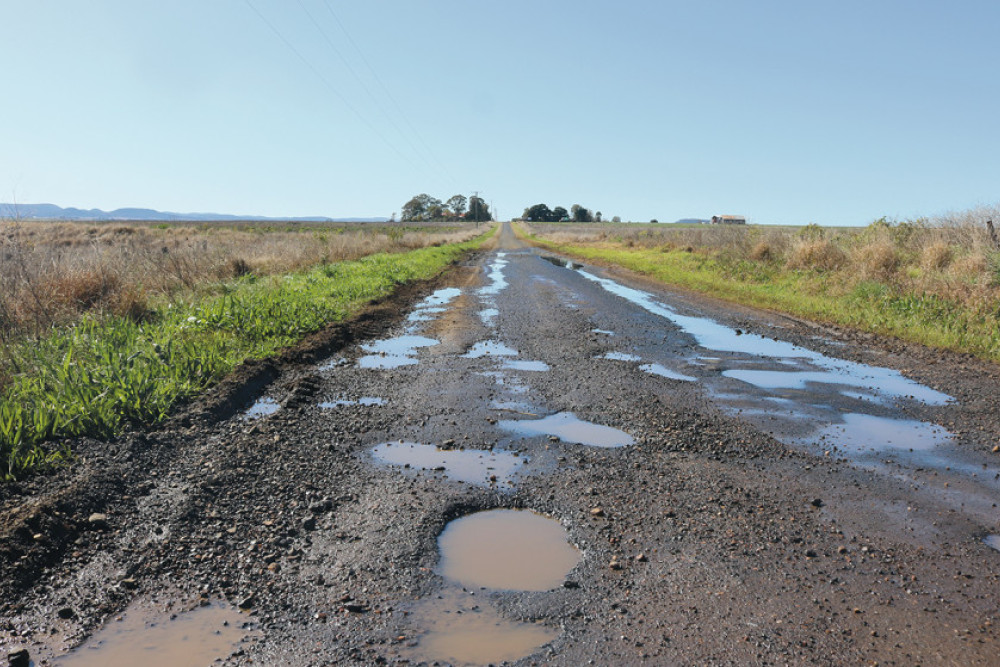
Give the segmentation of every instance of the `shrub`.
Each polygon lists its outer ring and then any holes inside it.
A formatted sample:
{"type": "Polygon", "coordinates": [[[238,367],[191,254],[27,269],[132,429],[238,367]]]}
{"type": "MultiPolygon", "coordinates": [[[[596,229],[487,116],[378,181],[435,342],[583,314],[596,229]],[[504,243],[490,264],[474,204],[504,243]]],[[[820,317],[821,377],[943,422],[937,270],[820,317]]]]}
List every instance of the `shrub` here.
{"type": "Polygon", "coordinates": [[[855,256],[855,262],[864,277],[875,280],[888,281],[894,277],[900,266],[901,262],[897,247],[889,240],[877,240],[857,247],[854,252],[855,256]]]}
{"type": "Polygon", "coordinates": [[[944,270],[951,264],[954,258],[954,254],[952,248],[947,242],[938,240],[924,247],[921,253],[921,265],[924,270],[928,272],[944,270]]]}
{"type": "Polygon", "coordinates": [[[798,242],[793,248],[788,263],[789,268],[798,269],[815,269],[827,271],[835,270],[845,265],[847,258],[844,252],[833,242],[823,239],[798,242]]]}
{"type": "Polygon", "coordinates": [[[774,259],[774,252],[770,244],[766,241],[763,240],[756,243],[750,254],[751,259],[758,261],[769,261],[774,259]]]}

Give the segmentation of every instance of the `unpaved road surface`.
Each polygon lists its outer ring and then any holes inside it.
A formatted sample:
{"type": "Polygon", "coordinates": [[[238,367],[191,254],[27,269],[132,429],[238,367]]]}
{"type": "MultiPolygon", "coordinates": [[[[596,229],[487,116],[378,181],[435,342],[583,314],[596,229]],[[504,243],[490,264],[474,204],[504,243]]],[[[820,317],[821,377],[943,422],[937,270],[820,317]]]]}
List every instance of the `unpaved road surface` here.
{"type": "MultiPolygon", "coordinates": [[[[216,657],[231,665],[418,664],[764,664],[997,665],[1000,591],[1000,452],[1000,374],[990,364],[667,291],[624,274],[574,264],[522,245],[505,225],[494,249],[470,259],[436,283],[402,293],[349,325],[335,327],[274,363],[252,365],[163,428],[110,443],[80,442],[76,468],[0,490],[0,656],[25,648],[37,664],[110,664],[111,641],[59,657],[94,633],[103,638],[136,617],[168,635],[141,659],[148,667],[171,646],[186,656],[165,664],[209,664],[216,657]],[[178,639],[199,629],[223,643],[198,649],[178,639]],[[262,397],[254,415],[242,410],[262,397]]],[[[142,622],[129,644],[144,642],[142,622]]]]}

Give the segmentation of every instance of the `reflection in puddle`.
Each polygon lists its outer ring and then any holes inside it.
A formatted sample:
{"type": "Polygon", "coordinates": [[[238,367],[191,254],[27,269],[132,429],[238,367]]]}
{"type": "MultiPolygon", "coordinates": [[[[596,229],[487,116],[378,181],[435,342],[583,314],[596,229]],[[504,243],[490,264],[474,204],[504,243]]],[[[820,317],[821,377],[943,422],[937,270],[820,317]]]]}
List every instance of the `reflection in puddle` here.
{"type": "Polygon", "coordinates": [[[985,537],[983,541],[986,545],[1000,552],[1000,535],[996,534],[992,534],[985,537]]]}
{"type": "Polygon", "coordinates": [[[438,539],[441,556],[440,573],[446,578],[465,587],[483,587],[501,590],[544,591],[559,587],[568,573],[580,559],[579,551],[569,543],[566,531],[559,522],[530,511],[503,509],[475,513],[450,522],[438,539]]]}
{"type": "Polygon", "coordinates": [[[503,273],[503,269],[507,266],[506,253],[499,252],[490,266],[487,276],[491,283],[479,289],[480,295],[496,295],[508,285],[503,273]]]}
{"type": "Polygon", "coordinates": [[[382,443],[371,450],[375,459],[383,463],[402,467],[441,472],[452,480],[484,486],[504,484],[512,485],[515,474],[528,460],[506,451],[497,449],[492,451],[473,449],[460,450],[456,449],[445,450],[432,445],[408,442],[401,443],[382,443]]]}
{"type": "Polygon", "coordinates": [[[414,309],[407,318],[408,323],[414,324],[431,321],[435,319],[439,314],[446,312],[446,307],[450,302],[461,294],[461,289],[452,287],[437,290],[417,304],[414,309]]]}
{"type": "Polygon", "coordinates": [[[499,341],[493,340],[476,342],[469,351],[462,358],[480,358],[486,356],[516,356],[518,352],[499,341]]]}
{"type": "Polygon", "coordinates": [[[404,651],[412,662],[445,663],[453,665],[484,665],[515,661],[532,653],[558,635],[555,631],[536,624],[509,621],[500,616],[483,597],[467,593],[450,587],[440,595],[421,602],[411,611],[411,618],[420,622],[424,631],[417,637],[417,645],[404,651]]]}
{"type": "Polygon", "coordinates": [[[606,335],[610,336],[614,336],[615,334],[613,331],[605,330],[597,328],[590,330],[594,333],[606,335]]]}
{"type": "Polygon", "coordinates": [[[819,431],[817,438],[821,441],[859,452],[866,450],[907,449],[918,451],[926,451],[951,440],[951,434],[942,427],[916,420],[908,420],[894,419],[863,414],[852,413],[843,415],[843,423],[831,425],[819,431]]]}
{"type": "Polygon", "coordinates": [[[552,256],[542,256],[541,259],[560,267],[573,269],[575,270],[582,269],[583,265],[572,261],[552,256]]]}
{"type": "Polygon", "coordinates": [[[479,315],[484,324],[491,327],[495,322],[496,317],[500,314],[498,308],[486,308],[479,311],[479,315]]]}
{"type": "Polygon", "coordinates": [[[634,444],[634,439],[629,434],[614,428],[581,420],[572,413],[563,412],[538,420],[503,420],[498,423],[500,427],[526,437],[545,435],[553,436],[565,442],[608,448],[616,448],[634,444]]]}
{"type": "Polygon", "coordinates": [[[695,377],[689,376],[672,370],[660,364],[654,363],[644,364],[639,367],[640,370],[649,374],[675,380],[693,382],[697,380],[695,377]]]}
{"type": "Polygon", "coordinates": [[[354,406],[356,405],[369,407],[372,406],[380,406],[386,404],[386,400],[380,397],[362,397],[358,400],[342,399],[320,403],[318,407],[325,409],[330,409],[345,406],[354,406]]]}
{"type": "Polygon", "coordinates": [[[361,357],[358,361],[358,367],[370,369],[391,369],[418,363],[416,355],[419,348],[430,347],[438,344],[438,340],[416,335],[403,335],[395,338],[377,341],[369,344],[362,345],[362,349],[373,354],[361,357]]]}
{"type": "Polygon", "coordinates": [[[55,664],[71,667],[129,667],[135,665],[146,667],[175,667],[179,665],[206,665],[227,657],[247,634],[243,627],[244,619],[237,610],[220,602],[175,615],[160,613],[134,605],[127,610],[122,621],[110,623],[79,648],[64,656],[55,660],[55,664]]]}
{"type": "Polygon", "coordinates": [[[506,369],[522,371],[532,371],[541,372],[550,370],[550,367],[544,361],[520,360],[505,360],[503,366],[506,369]]]}
{"type": "Polygon", "coordinates": [[[243,417],[247,420],[253,420],[272,415],[279,411],[281,407],[279,403],[274,399],[270,397],[262,397],[256,401],[253,405],[244,412],[243,417]]]}
{"type": "Polygon", "coordinates": [[[603,359],[628,362],[637,362],[641,361],[641,357],[632,354],[616,351],[609,351],[599,357],[599,358],[603,359]]]}
{"type": "Polygon", "coordinates": [[[350,362],[346,359],[342,357],[330,359],[317,367],[318,371],[327,371],[335,369],[335,368],[348,365],[350,362]]]}

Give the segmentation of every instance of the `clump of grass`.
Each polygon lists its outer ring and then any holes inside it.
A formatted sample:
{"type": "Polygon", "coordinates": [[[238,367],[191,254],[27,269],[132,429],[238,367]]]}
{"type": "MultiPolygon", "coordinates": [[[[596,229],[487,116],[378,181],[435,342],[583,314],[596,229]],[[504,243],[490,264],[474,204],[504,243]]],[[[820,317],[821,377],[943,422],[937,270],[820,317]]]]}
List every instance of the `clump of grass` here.
{"type": "Polygon", "coordinates": [[[791,254],[786,265],[792,269],[811,269],[823,271],[833,271],[841,268],[847,263],[847,255],[836,243],[822,238],[816,239],[804,239],[797,242],[793,247],[791,254]]]}
{"type": "Polygon", "coordinates": [[[888,240],[881,239],[873,242],[860,245],[855,248],[854,264],[865,278],[887,282],[893,280],[901,265],[900,253],[896,246],[888,240]]]}
{"type": "Polygon", "coordinates": [[[921,265],[925,272],[939,272],[945,270],[952,262],[954,258],[954,252],[951,245],[945,241],[941,240],[937,240],[930,243],[923,248],[921,252],[921,265]]]}

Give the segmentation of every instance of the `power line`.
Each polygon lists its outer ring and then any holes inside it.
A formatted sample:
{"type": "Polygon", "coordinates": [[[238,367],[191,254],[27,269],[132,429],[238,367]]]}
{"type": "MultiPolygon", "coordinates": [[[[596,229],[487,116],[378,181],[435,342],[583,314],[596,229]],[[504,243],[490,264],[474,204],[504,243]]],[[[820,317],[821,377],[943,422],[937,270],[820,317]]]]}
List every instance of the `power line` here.
{"type": "Polygon", "coordinates": [[[426,142],[410,121],[408,117],[389,89],[372,66],[343,23],[330,5],[329,0],[323,0],[323,3],[359,56],[372,76],[381,88],[409,129],[442,171],[455,186],[459,185],[457,181],[448,170],[446,166],[438,159],[434,151],[426,142]]]}
{"type": "Polygon", "coordinates": [[[394,152],[403,160],[415,169],[420,169],[381,133],[371,122],[360,113],[340,91],[335,88],[332,84],[287,38],[252,4],[251,0],[244,0],[245,3],[298,58],[325,84],[327,88],[377,136],[394,152]]]}

